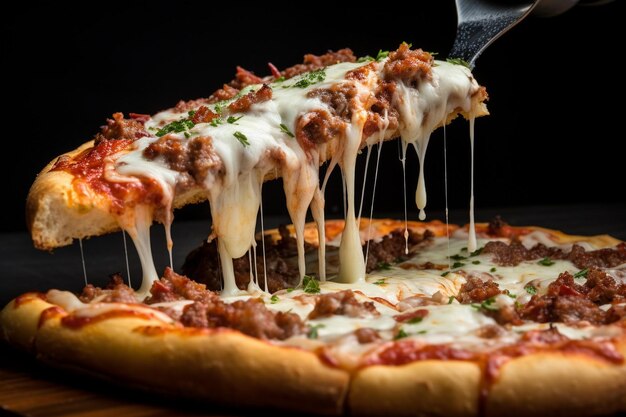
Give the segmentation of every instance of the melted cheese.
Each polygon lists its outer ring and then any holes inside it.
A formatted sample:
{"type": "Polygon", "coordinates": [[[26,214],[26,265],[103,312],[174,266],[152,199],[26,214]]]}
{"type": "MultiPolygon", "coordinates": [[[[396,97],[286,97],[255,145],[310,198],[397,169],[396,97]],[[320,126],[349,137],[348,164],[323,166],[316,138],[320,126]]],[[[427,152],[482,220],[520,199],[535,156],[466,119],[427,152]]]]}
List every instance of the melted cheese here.
{"type": "MultiPolygon", "coordinates": [[[[340,264],[337,280],[350,283],[363,282],[365,278],[365,265],[357,223],[355,204],[355,161],[360,149],[368,144],[381,143],[387,134],[388,119],[383,120],[380,132],[364,141],[362,131],[368,114],[358,107],[370,100],[372,86],[382,75],[385,60],[373,64],[376,68],[363,80],[346,79],[346,73],[369,63],[341,63],[324,68],[326,78],[305,88],[294,87],[306,74],[285,81],[271,84],[273,99],[252,105],[247,113],[231,115],[236,117],[243,116],[232,123],[223,122],[219,124],[199,123],[187,132],[169,133],[184,143],[188,137],[211,136],[214,151],[223,166],[218,175],[209,173],[203,185],[210,204],[224,281],[222,295],[232,297],[241,293],[235,282],[232,260],[244,255],[254,245],[254,235],[261,199],[261,183],[268,173],[278,171],[283,178],[288,211],[296,230],[300,279],[308,272],[304,252],[304,224],[309,206],[318,225],[320,240],[323,242],[325,178],[320,188],[319,171],[320,155],[327,155],[326,144],[305,152],[297,141],[284,131],[294,132],[298,118],[313,110],[332,111],[317,95],[309,95],[310,90],[329,87],[344,83],[357,91],[352,119],[342,138],[337,138],[338,144],[326,175],[339,163],[344,178],[346,226],[341,238],[339,252],[340,264]],[[280,162],[267,157],[269,151],[280,156],[280,162]],[[236,136],[247,138],[242,143],[236,136]]],[[[479,88],[466,67],[438,61],[432,69],[432,77],[423,79],[416,87],[399,82],[396,107],[400,110],[399,127],[405,153],[408,144],[412,144],[418,153],[420,164],[416,201],[422,219],[425,215],[426,194],[423,170],[430,133],[437,127],[444,124],[449,114],[458,110],[471,111],[471,96],[479,88]]],[[[153,178],[163,191],[162,206],[166,208],[165,227],[170,257],[173,243],[170,236],[171,206],[180,174],[170,169],[163,159],[149,160],[143,156],[143,150],[159,138],[146,136],[136,141],[136,149],[118,158],[105,171],[110,181],[137,181],[141,177],[153,178]]],[[[120,225],[131,236],[139,254],[143,270],[143,278],[140,293],[145,296],[157,277],[151,257],[148,228],[154,214],[138,205],[136,212],[120,218],[120,225]]],[[[170,109],[156,115],[145,123],[146,129],[153,131],[164,125],[185,118],[186,114],[170,109]]],[[[317,270],[321,281],[326,278],[324,245],[320,245],[317,270]]],[[[252,85],[241,91],[240,96],[259,89],[261,85],[252,85]]]]}

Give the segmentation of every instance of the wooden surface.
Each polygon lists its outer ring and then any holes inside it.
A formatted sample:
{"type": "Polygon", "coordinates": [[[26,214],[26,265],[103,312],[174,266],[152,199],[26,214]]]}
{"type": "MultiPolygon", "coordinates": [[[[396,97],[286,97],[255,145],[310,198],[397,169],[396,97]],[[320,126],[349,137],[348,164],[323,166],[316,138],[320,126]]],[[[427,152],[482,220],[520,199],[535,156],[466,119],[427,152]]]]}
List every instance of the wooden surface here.
{"type": "Polygon", "coordinates": [[[0,415],[40,417],[114,417],[118,416],[141,417],[155,417],[178,416],[184,417],[215,416],[233,417],[255,414],[250,412],[221,410],[210,405],[193,403],[185,400],[167,400],[158,395],[152,395],[91,378],[47,367],[25,354],[0,343],[0,415]]]}

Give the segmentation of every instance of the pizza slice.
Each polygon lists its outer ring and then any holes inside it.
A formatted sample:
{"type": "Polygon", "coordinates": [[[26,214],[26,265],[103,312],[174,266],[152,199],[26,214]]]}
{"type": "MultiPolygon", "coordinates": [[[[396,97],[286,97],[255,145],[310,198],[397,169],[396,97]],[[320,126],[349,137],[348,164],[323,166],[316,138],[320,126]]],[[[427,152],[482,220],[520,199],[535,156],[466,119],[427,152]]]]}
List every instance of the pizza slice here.
{"type": "MultiPolygon", "coordinates": [[[[430,133],[460,114],[470,119],[487,114],[485,89],[478,84],[466,66],[433,59],[432,55],[403,43],[396,51],[358,59],[347,49],[320,56],[306,55],[304,63],[280,72],[271,64],[272,75],[262,79],[238,67],[237,78],[206,99],[183,102],[153,116],[131,113],[128,118],[117,112],[93,140],[51,162],[40,174],[33,185],[27,200],[27,221],[36,246],[46,250],[69,244],[74,240],[122,229],[132,237],[142,264],[143,280],[139,293],[145,297],[158,277],[152,259],[148,229],[155,220],[164,224],[170,251],[172,244],[169,234],[174,208],[205,200],[210,202],[213,232],[217,242],[221,270],[224,277],[222,295],[238,295],[232,260],[241,257],[254,245],[255,226],[260,205],[262,182],[282,176],[288,209],[297,239],[300,284],[306,273],[304,251],[304,223],[309,206],[318,227],[319,241],[324,241],[324,181],[319,180],[319,165],[329,160],[329,174],[336,165],[340,167],[347,191],[347,213],[339,251],[341,261],[337,279],[344,282],[360,282],[365,278],[365,263],[361,248],[354,203],[355,161],[360,149],[396,137],[401,137],[404,153],[410,143],[415,147],[421,162],[416,202],[421,211],[427,204],[422,169],[430,133]]],[[[318,275],[325,280],[324,245],[320,245],[318,275]]]]}

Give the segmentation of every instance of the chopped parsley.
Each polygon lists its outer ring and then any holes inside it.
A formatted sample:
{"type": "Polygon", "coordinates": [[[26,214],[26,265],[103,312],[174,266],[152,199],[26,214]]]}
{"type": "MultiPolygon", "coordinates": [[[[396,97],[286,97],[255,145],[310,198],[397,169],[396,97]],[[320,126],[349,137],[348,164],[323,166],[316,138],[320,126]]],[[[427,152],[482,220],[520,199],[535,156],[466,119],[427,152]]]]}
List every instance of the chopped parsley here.
{"type": "Polygon", "coordinates": [[[381,48],[378,53],[376,57],[376,61],[380,61],[388,57],[388,56],[390,52],[388,51],[383,51],[381,48]]]}
{"type": "Polygon", "coordinates": [[[533,295],[537,294],[537,290],[535,286],[529,284],[524,287],[524,288],[527,293],[533,295]]]}
{"type": "Polygon", "coordinates": [[[589,271],[589,269],[588,268],[584,268],[573,275],[573,278],[586,278],[589,271]]]}
{"type": "Polygon", "coordinates": [[[233,133],[233,135],[244,147],[250,146],[250,144],[246,135],[239,131],[237,131],[233,133]]]}
{"type": "Polygon", "coordinates": [[[508,293],[508,289],[507,292],[505,294],[509,297],[513,299],[516,299],[517,296],[516,295],[509,292],[508,293]]]}
{"type": "Polygon", "coordinates": [[[418,334],[426,334],[427,332],[427,330],[421,330],[416,333],[418,334]]]}
{"type": "Polygon", "coordinates": [[[273,304],[274,304],[278,302],[279,301],[279,297],[276,295],[272,295],[270,299],[272,305],[273,304]]]}
{"type": "Polygon", "coordinates": [[[449,296],[448,304],[452,304],[455,299],[455,296],[449,296]]]}
{"type": "Polygon", "coordinates": [[[493,266],[490,270],[491,273],[496,272],[497,269],[494,267],[493,266]]]}
{"type": "Polygon", "coordinates": [[[356,62],[358,63],[362,63],[372,61],[376,60],[375,59],[374,57],[367,55],[366,56],[360,57],[358,58],[356,62]]]}
{"type": "Polygon", "coordinates": [[[457,268],[461,268],[461,267],[465,266],[465,264],[461,262],[457,262],[459,261],[455,262],[454,262],[452,266],[453,269],[457,268]]]}
{"type": "Polygon", "coordinates": [[[459,254],[454,254],[456,255],[450,256],[450,259],[458,261],[461,260],[467,259],[467,258],[459,254]]]}
{"type": "Polygon", "coordinates": [[[285,76],[281,76],[277,78],[273,81],[276,83],[282,82],[286,80],[285,76]]]}
{"type": "Polygon", "coordinates": [[[302,88],[306,88],[310,86],[324,81],[326,77],[325,68],[320,69],[303,74],[299,80],[294,83],[290,85],[284,85],[283,88],[289,88],[293,87],[302,88]]]}
{"type": "Polygon", "coordinates": [[[287,288],[287,293],[290,293],[294,291],[296,289],[294,288],[287,288]]]}
{"type": "Polygon", "coordinates": [[[496,311],[499,310],[498,306],[494,305],[495,301],[495,297],[491,297],[486,300],[479,304],[477,303],[470,304],[472,305],[470,306],[478,310],[496,311]]]}
{"type": "Polygon", "coordinates": [[[409,336],[404,329],[400,328],[397,334],[394,336],[394,340],[396,340],[408,337],[409,336]]]}
{"type": "Polygon", "coordinates": [[[215,113],[220,114],[221,114],[224,108],[225,107],[226,107],[228,101],[227,100],[223,100],[214,104],[214,109],[215,113]]]}
{"type": "Polygon", "coordinates": [[[184,118],[177,121],[172,122],[166,125],[161,128],[156,132],[156,136],[161,137],[167,134],[172,133],[178,133],[187,131],[191,129],[195,126],[194,122],[187,118],[184,118]]]}
{"type": "Polygon", "coordinates": [[[414,317],[407,321],[408,324],[417,324],[423,321],[423,317],[414,317]]]}
{"type": "Polygon", "coordinates": [[[485,247],[481,247],[475,250],[476,251],[471,252],[469,256],[472,257],[473,257],[477,256],[481,254],[484,248],[485,247]]]}
{"type": "Polygon", "coordinates": [[[244,117],[243,115],[238,117],[233,116],[229,116],[227,119],[227,123],[232,124],[234,124],[239,120],[244,117]]]}
{"type": "Polygon", "coordinates": [[[446,58],[446,61],[449,63],[456,65],[461,65],[471,69],[470,64],[466,61],[461,58],[446,58]]]}
{"type": "Polygon", "coordinates": [[[290,131],[286,125],[281,123],[280,126],[280,130],[284,133],[288,135],[289,137],[293,138],[295,137],[293,133],[290,131]]]}
{"type": "Polygon", "coordinates": [[[224,122],[220,118],[216,118],[212,120],[209,123],[211,126],[216,127],[224,122]]]}
{"type": "Polygon", "coordinates": [[[373,284],[377,285],[381,285],[385,284],[385,280],[384,279],[380,279],[376,281],[373,284]]]}
{"type": "Polygon", "coordinates": [[[555,262],[548,257],[546,257],[536,263],[543,266],[551,266],[555,264],[555,262]]]}
{"type": "Polygon", "coordinates": [[[303,281],[303,291],[310,294],[315,294],[320,293],[320,289],[318,281],[314,278],[310,276],[306,275],[305,274],[303,281]]]}
{"type": "Polygon", "coordinates": [[[442,273],[441,276],[443,277],[447,276],[450,272],[451,271],[446,271],[442,273]]]}
{"type": "Polygon", "coordinates": [[[378,270],[390,270],[392,265],[387,262],[382,261],[377,263],[376,268],[378,270]]]}
{"type": "Polygon", "coordinates": [[[318,329],[321,328],[325,327],[325,325],[323,324],[319,324],[315,325],[310,325],[309,330],[307,334],[307,337],[310,339],[317,339],[319,335],[318,334],[318,329]]]}
{"type": "Polygon", "coordinates": [[[479,260],[475,260],[471,262],[473,263],[472,264],[476,265],[480,264],[480,261],[479,260]]]}

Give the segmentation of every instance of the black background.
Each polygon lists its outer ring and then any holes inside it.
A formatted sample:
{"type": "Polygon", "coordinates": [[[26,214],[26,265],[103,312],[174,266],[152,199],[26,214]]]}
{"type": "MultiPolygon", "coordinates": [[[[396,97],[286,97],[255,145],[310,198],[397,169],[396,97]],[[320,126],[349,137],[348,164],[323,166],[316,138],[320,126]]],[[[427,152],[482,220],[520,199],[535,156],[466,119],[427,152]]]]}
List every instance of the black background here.
{"type": "MultiPolygon", "coordinates": [[[[4,202],[0,225],[2,231],[24,230],[23,212],[26,193],[37,172],[52,158],[88,140],[109,115],[116,111],[150,113],[172,106],[180,99],[205,97],[233,77],[236,64],[265,76],[268,60],[281,69],[299,62],[305,53],[318,53],[350,46],[357,55],[374,54],[380,49],[394,49],[403,40],[445,57],[453,42],[456,28],[455,2],[451,1],[414,1],[410,7],[378,2],[376,7],[310,2],[289,5],[276,2],[254,4],[203,2],[86,2],[76,7],[57,2],[40,6],[26,1],[2,18],[3,124],[4,153],[2,170],[9,197],[4,202]]],[[[491,46],[478,61],[474,75],[490,91],[490,117],[476,121],[476,204],[479,214],[481,208],[546,204],[626,203],[623,166],[624,70],[615,60],[623,54],[624,1],[597,7],[579,7],[554,18],[529,18],[491,46]]],[[[469,193],[469,146],[467,122],[457,121],[447,130],[450,198],[451,208],[467,208],[469,193]]],[[[395,143],[384,145],[375,212],[396,212],[402,209],[402,172],[395,143]]],[[[426,166],[429,210],[441,210],[444,206],[442,132],[431,139],[426,166]]],[[[286,214],[280,182],[264,186],[265,213],[275,215],[286,214]]],[[[338,213],[341,206],[340,182],[337,175],[327,194],[328,213],[338,213]]],[[[407,164],[408,195],[412,201],[418,161],[412,153],[407,164]]],[[[206,216],[209,210],[205,204],[176,213],[179,218],[206,216]]],[[[412,208],[410,218],[418,215],[412,208]]]]}

